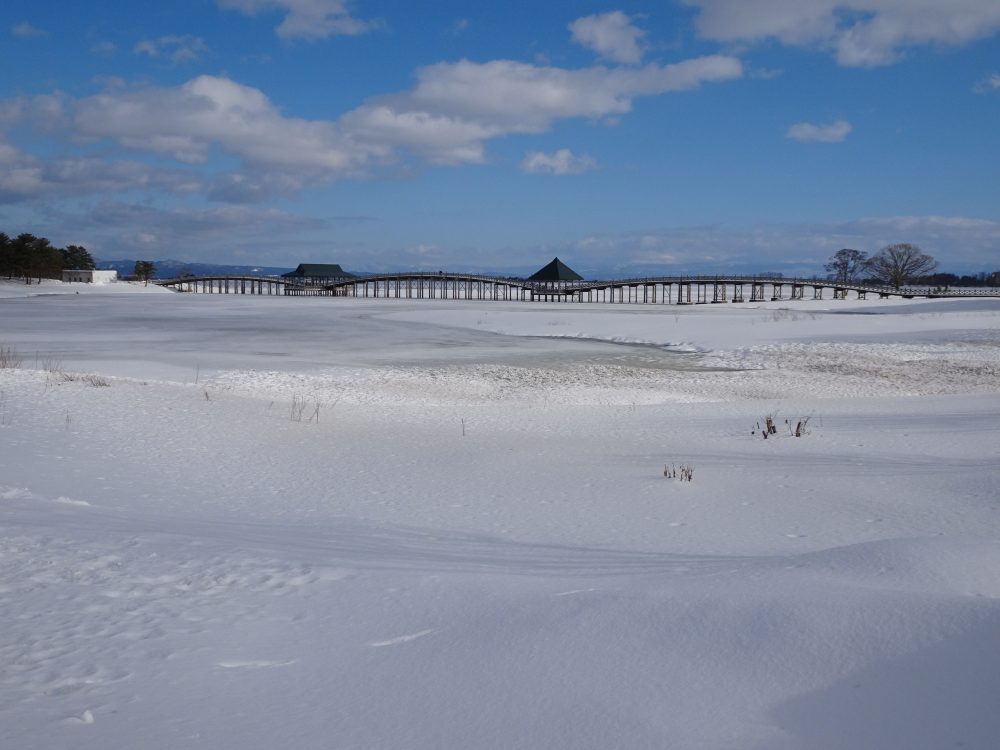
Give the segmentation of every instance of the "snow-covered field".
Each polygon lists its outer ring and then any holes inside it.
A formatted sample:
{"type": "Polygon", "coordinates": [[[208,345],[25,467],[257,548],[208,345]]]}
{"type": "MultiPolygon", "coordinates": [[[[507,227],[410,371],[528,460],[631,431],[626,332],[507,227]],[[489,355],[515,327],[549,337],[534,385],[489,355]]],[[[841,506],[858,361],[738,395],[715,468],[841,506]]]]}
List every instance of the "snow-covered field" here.
{"type": "Polygon", "coordinates": [[[1000,734],[1000,300],[814,301],[684,307],[185,295],[128,285],[0,284],[0,350],[17,354],[21,366],[0,369],[0,747],[13,749],[652,748],[752,750],[996,748],[1000,734]],[[664,465],[693,467],[691,483],[663,477],[664,465]],[[757,425],[774,414],[778,433],[763,440],[757,425]]]}

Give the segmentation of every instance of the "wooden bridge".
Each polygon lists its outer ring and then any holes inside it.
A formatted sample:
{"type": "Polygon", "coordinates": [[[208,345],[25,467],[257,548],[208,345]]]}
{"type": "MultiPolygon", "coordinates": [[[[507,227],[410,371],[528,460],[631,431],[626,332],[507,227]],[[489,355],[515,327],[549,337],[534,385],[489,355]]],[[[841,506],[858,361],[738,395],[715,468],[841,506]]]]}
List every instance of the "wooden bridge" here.
{"type": "Polygon", "coordinates": [[[736,303],[810,299],[821,300],[828,291],[833,299],[847,299],[850,292],[861,300],[874,293],[881,298],[897,297],[910,298],[1000,297],[1000,288],[895,287],[862,283],[841,283],[828,280],[737,276],[671,276],[591,281],[537,282],[520,278],[458,273],[407,272],[363,275],[322,283],[309,283],[277,276],[197,276],[155,281],[159,285],[181,292],[293,296],[341,296],[358,298],[447,299],[511,301],[596,302],[626,304],[681,304],[736,303]]]}

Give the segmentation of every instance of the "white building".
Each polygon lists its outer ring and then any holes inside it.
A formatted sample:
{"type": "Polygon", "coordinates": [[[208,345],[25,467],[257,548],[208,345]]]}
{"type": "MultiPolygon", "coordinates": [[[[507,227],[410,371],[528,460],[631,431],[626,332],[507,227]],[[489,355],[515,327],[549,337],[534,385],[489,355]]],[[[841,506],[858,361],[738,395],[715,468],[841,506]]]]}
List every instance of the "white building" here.
{"type": "Polygon", "coordinates": [[[89,283],[100,284],[117,282],[117,270],[64,270],[62,273],[62,282],[68,282],[89,283]]]}

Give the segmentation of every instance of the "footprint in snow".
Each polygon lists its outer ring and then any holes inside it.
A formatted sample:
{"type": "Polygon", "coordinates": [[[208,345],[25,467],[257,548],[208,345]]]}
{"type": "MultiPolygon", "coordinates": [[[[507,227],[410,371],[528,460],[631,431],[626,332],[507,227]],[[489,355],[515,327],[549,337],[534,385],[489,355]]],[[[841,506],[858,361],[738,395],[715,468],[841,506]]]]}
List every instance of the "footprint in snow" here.
{"type": "Polygon", "coordinates": [[[76,725],[89,725],[94,724],[95,719],[91,711],[88,709],[81,714],[76,716],[68,717],[64,723],[76,725]]]}
{"type": "Polygon", "coordinates": [[[92,505],[88,501],[76,499],[64,496],[61,496],[54,499],[56,503],[79,506],[89,507],[92,505]]]}
{"type": "Polygon", "coordinates": [[[92,683],[86,681],[63,681],[46,690],[45,694],[48,696],[56,697],[70,694],[86,688],[92,683]]]}
{"type": "Polygon", "coordinates": [[[592,592],[598,590],[594,588],[588,588],[584,589],[579,589],[560,592],[553,595],[559,597],[569,596],[577,594],[592,592]]]}
{"type": "Polygon", "coordinates": [[[401,636],[383,641],[368,642],[367,646],[375,648],[397,645],[403,643],[415,640],[435,632],[435,629],[428,629],[415,633],[401,636]]]}

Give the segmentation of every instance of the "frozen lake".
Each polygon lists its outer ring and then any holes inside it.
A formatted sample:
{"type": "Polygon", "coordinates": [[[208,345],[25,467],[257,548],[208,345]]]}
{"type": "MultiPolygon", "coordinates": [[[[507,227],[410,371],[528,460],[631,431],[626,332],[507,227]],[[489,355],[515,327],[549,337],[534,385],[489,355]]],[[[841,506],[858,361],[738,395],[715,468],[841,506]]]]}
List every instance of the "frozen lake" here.
{"type": "MultiPolygon", "coordinates": [[[[456,301],[434,303],[297,298],[152,294],[110,297],[65,295],[0,300],[0,314],[4,315],[4,341],[31,355],[57,356],[67,368],[87,368],[96,363],[112,374],[137,374],[142,362],[150,362],[145,372],[154,377],[158,366],[168,366],[175,372],[187,369],[269,368],[305,371],[324,367],[498,362],[547,364],[572,360],[599,362],[629,361],[654,367],[693,366],[691,359],[655,346],[635,345],[630,347],[598,339],[507,336],[482,328],[490,320],[490,305],[456,301]],[[426,312],[429,307],[473,321],[473,327],[412,322],[393,314],[394,310],[426,312]],[[118,360],[122,349],[128,347],[128,362],[118,360]]],[[[503,310],[539,309],[539,305],[502,305],[503,310]]]]}

